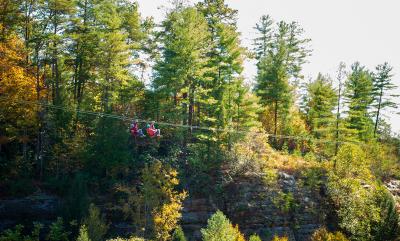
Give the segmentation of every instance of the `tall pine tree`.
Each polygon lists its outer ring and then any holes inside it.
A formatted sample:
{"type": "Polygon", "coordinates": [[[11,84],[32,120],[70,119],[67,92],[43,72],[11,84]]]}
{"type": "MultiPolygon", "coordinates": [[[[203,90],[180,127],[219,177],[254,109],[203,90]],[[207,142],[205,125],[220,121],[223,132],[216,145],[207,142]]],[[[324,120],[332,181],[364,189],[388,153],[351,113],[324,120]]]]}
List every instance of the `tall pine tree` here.
{"type": "Polygon", "coordinates": [[[373,105],[376,110],[374,125],[374,136],[376,137],[377,132],[379,129],[379,124],[381,120],[382,116],[382,111],[391,108],[396,108],[397,105],[392,98],[399,97],[390,91],[392,91],[398,87],[394,84],[392,80],[393,75],[392,72],[393,68],[386,62],[385,63],[377,66],[374,75],[373,81],[374,103],[373,105]]]}
{"type": "Polygon", "coordinates": [[[360,140],[367,140],[372,137],[373,131],[373,122],[370,113],[371,105],[373,102],[373,82],[371,72],[357,62],[351,66],[351,71],[345,84],[345,91],[344,95],[348,109],[347,112],[347,118],[346,125],[350,132],[351,131],[350,135],[354,138],[360,140]]]}
{"type": "Polygon", "coordinates": [[[335,125],[335,116],[333,111],[336,106],[337,96],[335,91],[332,85],[332,81],[327,77],[319,74],[316,80],[307,86],[308,94],[309,96],[307,106],[308,109],[307,122],[313,135],[319,139],[323,138],[327,138],[331,139],[334,135],[335,125]]]}
{"type": "Polygon", "coordinates": [[[257,66],[258,70],[256,88],[256,92],[261,99],[261,103],[271,111],[273,118],[273,131],[274,135],[278,135],[278,125],[281,124],[280,129],[284,129],[287,118],[294,100],[294,93],[293,95],[294,86],[290,83],[292,79],[296,79],[301,77],[302,66],[305,62],[310,53],[310,49],[308,47],[309,39],[303,37],[304,31],[295,21],[289,24],[282,21],[277,24],[275,29],[272,26],[272,22],[269,16],[263,16],[260,23],[256,27],[259,33],[259,37],[255,41],[256,56],[258,60],[257,66]]]}

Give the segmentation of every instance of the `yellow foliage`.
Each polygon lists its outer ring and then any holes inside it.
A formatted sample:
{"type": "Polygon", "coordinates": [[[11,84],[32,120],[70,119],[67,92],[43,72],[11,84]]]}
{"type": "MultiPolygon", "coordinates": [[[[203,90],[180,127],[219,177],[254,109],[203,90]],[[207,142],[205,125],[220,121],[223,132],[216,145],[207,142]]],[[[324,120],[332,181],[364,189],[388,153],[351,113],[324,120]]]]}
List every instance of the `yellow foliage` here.
{"type": "Polygon", "coordinates": [[[271,240],[274,241],[289,241],[288,237],[284,237],[274,236],[275,237],[271,240]]]}
{"type": "Polygon", "coordinates": [[[237,224],[234,229],[235,229],[236,235],[237,233],[236,240],[234,241],[246,241],[246,240],[243,234],[240,232],[239,227],[237,224]]]}
{"type": "Polygon", "coordinates": [[[314,232],[314,233],[311,238],[311,241],[348,241],[348,240],[341,232],[337,232],[333,233],[329,232],[326,228],[321,228],[314,232]]]}
{"type": "Polygon", "coordinates": [[[181,217],[182,201],[186,197],[186,193],[184,192],[173,197],[173,200],[171,200],[171,203],[163,204],[161,208],[157,209],[153,212],[153,217],[156,239],[159,240],[165,241],[170,239],[171,233],[177,226],[177,223],[181,217]]]}
{"type": "MultiPolygon", "coordinates": [[[[0,100],[0,118],[6,121],[7,125],[3,127],[7,130],[2,130],[9,133],[14,131],[18,128],[25,127],[29,127],[34,125],[36,117],[35,106],[24,105],[19,102],[24,101],[31,101],[36,100],[37,96],[36,86],[37,84],[33,73],[26,66],[26,55],[22,41],[15,35],[12,34],[0,42],[0,97],[5,98],[0,100]]],[[[0,24],[0,32],[2,28],[0,24]]]]}
{"type": "Polygon", "coordinates": [[[127,239],[122,238],[118,237],[117,238],[106,240],[109,241],[145,241],[145,239],[137,237],[131,237],[127,239]]]}
{"type": "Polygon", "coordinates": [[[174,169],[166,165],[163,165],[160,161],[156,161],[150,165],[146,165],[142,175],[144,186],[144,200],[146,200],[146,205],[152,212],[152,219],[155,239],[160,241],[169,240],[171,233],[177,226],[177,224],[181,216],[182,202],[187,197],[187,193],[185,191],[180,193],[174,189],[179,183],[178,177],[178,172],[174,169]]]}
{"type": "Polygon", "coordinates": [[[373,178],[372,174],[370,170],[370,165],[371,161],[367,156],[365,151],[360,147],[354,144],[345,144],[340,148],[338,153],[335,159],[336,167],[334,173],[336,175],[340,178],[359,178],[365,180],[370,180],[373,178]]]}

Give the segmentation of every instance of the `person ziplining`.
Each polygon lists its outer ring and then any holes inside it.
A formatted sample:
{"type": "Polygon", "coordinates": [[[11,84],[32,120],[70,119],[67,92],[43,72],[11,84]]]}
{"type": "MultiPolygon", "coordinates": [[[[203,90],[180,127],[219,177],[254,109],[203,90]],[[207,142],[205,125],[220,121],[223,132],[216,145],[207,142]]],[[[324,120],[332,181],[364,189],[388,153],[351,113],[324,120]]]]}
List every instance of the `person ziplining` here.
{"type": "Polygon", "coordinates": [[[134,120],[131,124],[130,128],[130,132],[133,137],[145,137],[144,133],[143,133],[142,129],[139,128],[139,124],[137,120],[134,120]]]}
{"type": "MultiPolygon", "coordinates": [[[[137,138],[135,137],[140,137],[142,138],[146,136],[141,128],[139,128],[139,121],[137,120],[135,120],[131,123],[130,128],[130,132],[132,136],[132,137],[137,138]]],[[[161,137],[161,133],[160,129],[156,129],[155,127],[155,123],[153,120],[151,123],[146,125],[146,131],[147,135],[151,138],[157,137],[161,137]]]]}
{"type": "Polygon", "coordinates": [[[153,121],[149,124],[147,124],[146,129],[147,134],[152,138],[156,137],[160,137],[161,136],[160,129],[156,129],[155,126],[155,122],[153,121]]]}

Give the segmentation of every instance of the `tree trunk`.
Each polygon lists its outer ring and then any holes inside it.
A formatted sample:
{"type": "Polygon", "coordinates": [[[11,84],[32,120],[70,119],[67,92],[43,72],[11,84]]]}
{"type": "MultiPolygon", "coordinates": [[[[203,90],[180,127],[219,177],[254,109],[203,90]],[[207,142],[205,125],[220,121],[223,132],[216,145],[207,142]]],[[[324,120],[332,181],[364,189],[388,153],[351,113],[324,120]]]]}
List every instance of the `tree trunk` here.
{"type": "MultiPolygon", "coordinates": [[[[340,110],[341,98],[342,92],[341,94],[342,88],[342,69],[342,65],[339,66],[341,66],[339,70],[338,80],[339,82],[338,96],[337,105],[337,110],[336,127],[336,135],[335,152],[335,156],[337,155],[339,146],[339,134],[340,110]]],[[[336,167],[336,160],[334,163],[334,167],[336,167]]]]}
{"type": "Polygon", "coordinates": [[[376,118],[375,122],[374,131],[374,137],[376,137],[377,130],[379,121],[381,106],[383,93],[383,88],[381,88],[380,93],[378,106],[376,118]]]}

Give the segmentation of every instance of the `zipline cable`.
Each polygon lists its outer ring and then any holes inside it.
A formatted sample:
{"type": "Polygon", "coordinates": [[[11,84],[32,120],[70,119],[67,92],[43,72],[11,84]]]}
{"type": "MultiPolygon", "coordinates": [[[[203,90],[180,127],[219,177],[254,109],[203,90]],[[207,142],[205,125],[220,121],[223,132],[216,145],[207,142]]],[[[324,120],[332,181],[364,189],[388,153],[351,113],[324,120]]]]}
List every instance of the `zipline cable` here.
{"type": "MultiPolygon", "coordinates": [[[[207,131],[220,132],[234,133],[241,134],[263,134],[267,136],[267,137],[285,139],[299,140],[316,142],[321,143],[343,144],[346,143],[361,144],[363,143],[348,141],[337,141],[318,139],[313,139],[309,137],[300,136],[280,135],[276,135],[263,132],[259,131],[242,131],[234,129],[217,128],[196,126],[180,124],[168,123],[169,122],[153,121],[158,124],[158,125],[189,129],[196,130],[194,129],[207,131]]],[[[66,111],[79,113],[83,114],[96,116],[100,118],[111,118],[120,120],[125,121],[129,121],[136,120],[140,123],[148,123],[152,120],[147,120],[135,118],[131,118],[124,116],[114,114],[110,114],[102,112],[96,112],[84,110],[80,110],[68,107],[53,105],[55,104],[49,104],[38,101],[17,100],[16,103],[25,104],[30,104],[47,107],[48,108],[66,111]]],[[[8,98],[6,97],[0,97],[0,100],[8,98]]]]}

